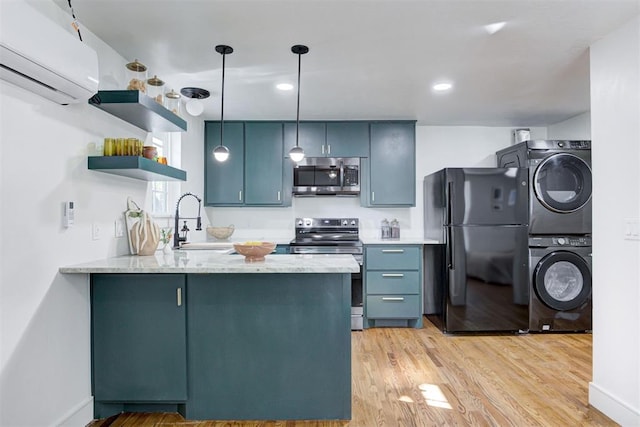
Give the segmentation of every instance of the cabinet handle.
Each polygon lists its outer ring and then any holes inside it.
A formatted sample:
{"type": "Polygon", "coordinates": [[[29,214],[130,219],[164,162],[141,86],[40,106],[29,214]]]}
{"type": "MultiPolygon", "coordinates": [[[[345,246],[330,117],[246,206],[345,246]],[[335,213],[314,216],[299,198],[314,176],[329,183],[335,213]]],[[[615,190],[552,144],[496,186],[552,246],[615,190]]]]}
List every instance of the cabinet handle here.
{"type": "Polygon", "coordinates": [[[375,192],[372,192],[371,195],[372,202],[375,202],[375,192]]]}
{"type": "Polygon", "coordinates": [[[277,191],[277,200],[280,201],[281,201],[281,192],[279,191],[277,191]]]}
{"type": "Polygon", "coordinates": [[[177,288],[177,305],[178,307],[182,306],[182,290],[181,288],[177,288]]]}
{"type": "Polygon", "coordinates": [[[327,154],[331,154],[331,148],[330,144],[327,144],[327,154]]]}
{"type": "Polygon", "coordinates": [[[383,248],[382,253],[404,253],[404,250],[402,249],[384,249],[383,248]]]}
{"type": "Polygon", "coordinates": [[[382,277],[387,277],[400,278],[404,277],[404,274],[402,273],[382,273],[382,277]]]}
{"type": "Polygon", "coordinates": [[[321,146],[321,154],[325,154],[325,148],[324,144],[322,145],[321,146]]]}
{"type": "Polygon", "coordinates": [[[242,190],[240,190],[239,193],[239,201],[242,201],[242,190]]]}
{"type": "Polygon", "coordinates": [[[382,300],[385,301],[404,301],[404,297],[382,297],[382,300]]]}

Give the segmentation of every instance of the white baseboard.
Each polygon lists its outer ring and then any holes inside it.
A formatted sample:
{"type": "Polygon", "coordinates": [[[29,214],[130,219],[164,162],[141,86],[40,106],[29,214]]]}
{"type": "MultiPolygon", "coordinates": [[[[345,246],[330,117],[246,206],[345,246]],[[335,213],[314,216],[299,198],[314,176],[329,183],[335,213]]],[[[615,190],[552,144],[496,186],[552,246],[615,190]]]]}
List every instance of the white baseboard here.
{"type": "Polygon", "coordinates": [[[86,427],[94,418],[93,396],[90,396],[68,411],[60,420],[53,424],[55,427],[86,427]]]}
{"type": "Polygon", "coordinates": [[[619,424],[624,427],[640,426],[640,408],[633,408],[624,402],[618,399],[610,393],[592,382],[589,382],[589,404],[619,424]]]}

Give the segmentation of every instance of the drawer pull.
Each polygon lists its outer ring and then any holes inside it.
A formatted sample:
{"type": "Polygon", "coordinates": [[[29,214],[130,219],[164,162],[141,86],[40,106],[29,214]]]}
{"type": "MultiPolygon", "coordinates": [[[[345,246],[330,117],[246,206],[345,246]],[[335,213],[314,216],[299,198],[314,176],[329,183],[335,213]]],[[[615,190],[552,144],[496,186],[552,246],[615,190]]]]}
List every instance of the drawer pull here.
{"type": "Polygon", "coordinates": [[[404,253],[404,250],[402,249],[384,249],[383,248],[382,253],[404,253]]]}
{"type": "Polygon", "coordinates": [[[390,277],[396,278],[400,278],[404,277],[404,274],[402,273],[382,273],[382,277],[387,277],[392,278],[390,277]]]}
{"type": "Polygon", "coordinates": [[[404,297],[382,297],[382,300],[385,301],[404,301],[404,297]]]}
{"type": "Polygon", "coordinates": [[[182,306],[182,288],[177,288],[177,305],[178,307],[182,306]]]}

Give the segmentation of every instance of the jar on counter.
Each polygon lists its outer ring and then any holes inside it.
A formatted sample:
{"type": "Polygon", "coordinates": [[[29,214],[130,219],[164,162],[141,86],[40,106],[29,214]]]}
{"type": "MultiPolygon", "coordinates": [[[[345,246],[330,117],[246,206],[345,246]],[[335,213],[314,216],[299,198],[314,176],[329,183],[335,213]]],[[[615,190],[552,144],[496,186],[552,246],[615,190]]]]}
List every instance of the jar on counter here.
{"type": "Polygon", "coordinates": [[[388,220],[386,218],[382,220],[381,225],[381,238],[383,239],[387,239],[391,238],[391,228],[388,220]]]}
{"type": "Polygon", "coordinates": [[[153,98],[157,102],[163,106],[164,92],[164,86],[165,82],[160,79],[155,75],[153,77],[147,80],[147,95],[153,98]]]}
{"type": "Polygon", "coordinates": [[[397,219],[393,219],[390,223],[391,233],[391,238],[394,239],[399,239],[400,237],[400,231],[399,222],[397,219]]]}
{"type": "Polygon", "coordinates": [[[180,99],[181,95],[173,90],[165,94],[165,102],[164,106],[169,110],[180,117],[180,99]]]}
{"type": "Polygon", "coordinates": [[[138,90],[146,94],[147,67],[136,59],[132,62],[126,64],[128,85],[126,90],[138,90]]]}

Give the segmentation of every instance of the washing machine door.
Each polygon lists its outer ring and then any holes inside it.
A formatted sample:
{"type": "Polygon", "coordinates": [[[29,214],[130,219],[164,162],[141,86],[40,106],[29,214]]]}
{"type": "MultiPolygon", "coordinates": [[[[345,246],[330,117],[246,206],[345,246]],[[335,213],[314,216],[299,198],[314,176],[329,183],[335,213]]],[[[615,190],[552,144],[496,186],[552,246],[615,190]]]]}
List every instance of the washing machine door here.
{"type": "Polygon", "coordinates": [[[589,300],[591,293],[591,274],[589,264],[580,256],[570,251],[555,251],[543,257],[537,265],[534,272],[534,289],[539,299],[550,308],[561,311],[572,310],[579,307],[589,300]]]}
{"type": "Polygon", "coordinates": [[[592,190],[592,174],[589,165],[582,159],[572,154],[566,153],[558,153],[545,158],[536,168],[533,179],[535,195],[542,205],[553,212],[566,213],[577,211],[590,201],[592,190]]]}

